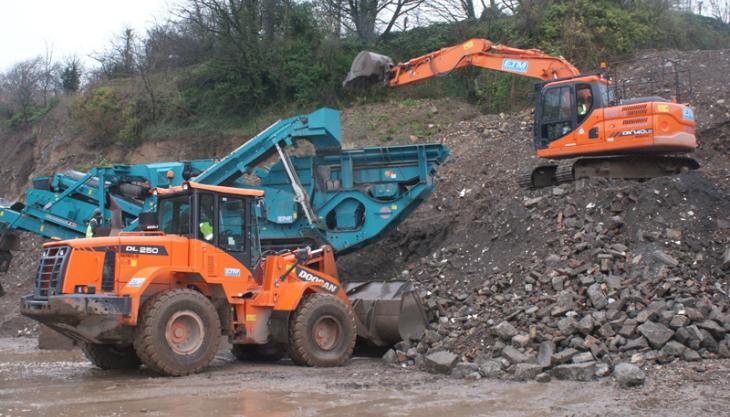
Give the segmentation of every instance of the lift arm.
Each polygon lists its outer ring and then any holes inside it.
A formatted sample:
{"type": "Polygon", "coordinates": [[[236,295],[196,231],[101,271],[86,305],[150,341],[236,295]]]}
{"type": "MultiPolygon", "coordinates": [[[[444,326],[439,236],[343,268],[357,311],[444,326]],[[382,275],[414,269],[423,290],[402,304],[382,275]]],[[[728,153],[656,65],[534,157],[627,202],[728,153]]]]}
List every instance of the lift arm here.
{"type": "Polygon", "coordinates": [[[365,81],[385,81],[389,87],[394,88],[435,77],[447,75],[454,70],[469,67],[477,67],[515,74],[547,81],[554,79],[580,75],[580,71],[564,58],[546,54],[537,49],[524,50],[501,45],[496,45],[485,39],[471,39],[461,44],[441,49],[396,65],[389,57],[368,52],[361,52],[354,61],[350,72],[343,85],[347,87],[358,85],[365,81]]]}

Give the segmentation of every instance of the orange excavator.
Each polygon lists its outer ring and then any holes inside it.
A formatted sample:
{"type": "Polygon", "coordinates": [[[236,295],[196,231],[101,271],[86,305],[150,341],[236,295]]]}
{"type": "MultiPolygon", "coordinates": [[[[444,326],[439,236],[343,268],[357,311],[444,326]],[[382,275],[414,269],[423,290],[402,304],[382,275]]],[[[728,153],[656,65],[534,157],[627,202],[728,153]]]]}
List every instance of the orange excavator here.
{"type": "Polygon", "coordinates": [[[455,70],[468,67],[479,67],[538,79],[534,112],[534,147],[538,157],[552,160],[575,159],[572,164],[566,165],[555,163],[541,165],[520,176],[519,185],[530,188],[538,188],[572,181],[579,178],[598,177],[632,179],[643,179],[676,174],[700,167],[694,159],[682,155],[697,149],[694,112],[686,105],[659,97],[646,97],[618,100],[610,87],[611,81],[603,74],[581,74],[579,70],[564,58],[548,55],[537,49],[524,50],[496,44],[484,39],[472,39],[461,44],[449,47],[397,64],[389,57],[365,51],[358,54],[343,85],[347,88],[359,88],[382,82],[388,87],[396,88],[432,78],[444,76],[455,70]]]}

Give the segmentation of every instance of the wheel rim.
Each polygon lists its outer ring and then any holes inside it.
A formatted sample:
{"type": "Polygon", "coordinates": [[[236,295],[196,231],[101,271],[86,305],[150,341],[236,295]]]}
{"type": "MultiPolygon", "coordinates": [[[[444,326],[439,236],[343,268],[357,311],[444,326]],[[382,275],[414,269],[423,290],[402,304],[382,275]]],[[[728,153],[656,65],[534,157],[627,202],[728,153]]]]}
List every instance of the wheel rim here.
{"type": "Polygon", "coordinates": [[[327,351],[333,350],[337,346],[342,330],[340,322],[330,315],[320,317],[315,323],[313,327],[313,339],[316,345],[321,349],[327,351]]]}
{"type": "Polygon", "coordinates": [[[182,355],[189,355],[197,351],[203,343],[205,335],[204,327],[200,316],[194,312],[189,310],[175,312],[170,318],[167,323],[165,334],[166,340],[173,352],[182,355]]]}

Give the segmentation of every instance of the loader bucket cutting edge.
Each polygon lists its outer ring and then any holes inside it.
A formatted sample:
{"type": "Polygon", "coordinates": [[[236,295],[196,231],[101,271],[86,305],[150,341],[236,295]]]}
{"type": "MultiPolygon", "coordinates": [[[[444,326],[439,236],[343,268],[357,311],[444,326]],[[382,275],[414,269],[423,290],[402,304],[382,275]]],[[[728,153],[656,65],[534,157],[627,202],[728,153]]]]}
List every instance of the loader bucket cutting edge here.
{"type": "Polygon", "coordinates": [[[361,51],[354,59],[350,70],[342,84],[345,89],[363,89],[382,82],[386,80],[387,74],[394,65],[393,61],[390,57],[367,51],[361,51]]]}
{"type": "Polygon", "coordinates": [[[420,340],[427,327],[427,321],[425,312],[416,293],[413,289],[412,283],[405,281],[391,281],[389,282],[349,282],[346,286],[346,292],[353,306],[354,312],[362,326],[358,333],[360,337],[377,346],[385,346],[394,344],[401,340],[420,340]]]}

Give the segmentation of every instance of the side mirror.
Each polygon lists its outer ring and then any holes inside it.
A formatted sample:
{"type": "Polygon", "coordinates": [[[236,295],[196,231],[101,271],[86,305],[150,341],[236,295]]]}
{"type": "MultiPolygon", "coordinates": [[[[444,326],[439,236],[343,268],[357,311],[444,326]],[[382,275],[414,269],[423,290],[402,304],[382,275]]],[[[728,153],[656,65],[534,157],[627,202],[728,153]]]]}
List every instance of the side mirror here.
{"type": "Polygon", "coordinates": [[[138,229],[142,231],[151,230],[159,230],[158,220],[158,216],[156,211],[151,212],[143,212],[139,214],[138,221],[138,229]]]}

